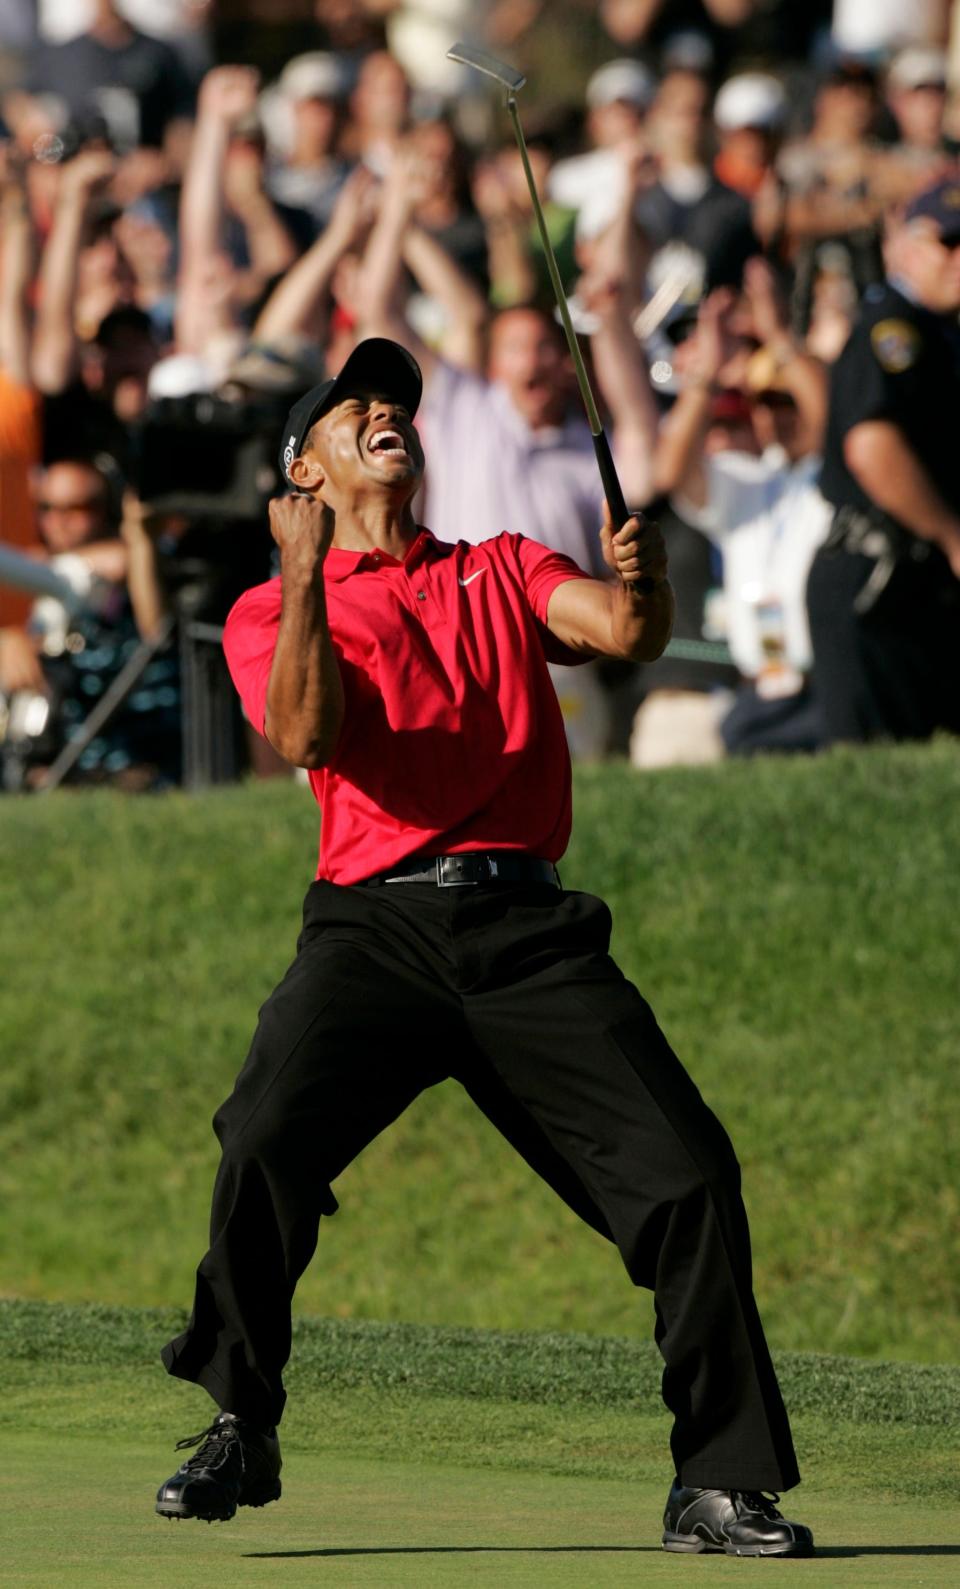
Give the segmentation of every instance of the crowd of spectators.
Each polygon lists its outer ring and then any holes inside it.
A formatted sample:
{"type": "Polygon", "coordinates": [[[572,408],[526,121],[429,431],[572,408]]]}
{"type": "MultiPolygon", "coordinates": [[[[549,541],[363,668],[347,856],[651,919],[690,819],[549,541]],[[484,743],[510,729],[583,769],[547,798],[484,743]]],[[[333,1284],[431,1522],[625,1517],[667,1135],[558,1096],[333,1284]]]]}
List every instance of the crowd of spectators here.
{"type": "MultiPolygon", "coordinates": [[[[0,26],[0,743],[6,789],[94,780],[137,790],[287,768],[237,715],[215,642],[235,595],[274,572],[266,515],[285,410],[368,334],[393,336],[420,360],[428,470],[418,517],[445,541],[524,531],[600,575],[601,488],[516,144],[492,86],[446,59],[448,45],[466,36],[527,72],[520,108],[548,228],[609,429],[627,501],[664,524],[679,606],[669,654],[650,668],[603,664],[553,671],[575,755],[625,753],[640,767],[960,728],[960,686],[948,642],[925,659],[915,637],[897,714],[850,705],[837,635],[860,587],[835,595],[843,553],[863,558],[862,586],[885,564],[927,562],[917,600],[960,635],[960,462],[913,437],[897,377],[922,371],[933,414],[960,397],[960,352],[927,354],[960,338],[947,272],[960,269],[960,64],[960,5],[948,0],[558,0],[274,0],[5,0],[0,26]],[[857,431],[887,424],[920,471],[921,515],[886,494],[865,444],[844,450],[844,407],[857,431]],[[856,414],[849,339],[866,306],[889,290],[901,295],[872,324],[879,376],[872,410],[856,414]],[[820,485],[828,426],[850,471],[852,499],[820,485]],[[872,542],[836,538],[837,507],[871,515],[872,542]],[[925,665],[938,674],[922,708],[925,665]]],[[[895,634],[870,620],[890,674],[902,667],[895,634]]],[[[896,619],[896,576],[883,600],[896,619]]]]}

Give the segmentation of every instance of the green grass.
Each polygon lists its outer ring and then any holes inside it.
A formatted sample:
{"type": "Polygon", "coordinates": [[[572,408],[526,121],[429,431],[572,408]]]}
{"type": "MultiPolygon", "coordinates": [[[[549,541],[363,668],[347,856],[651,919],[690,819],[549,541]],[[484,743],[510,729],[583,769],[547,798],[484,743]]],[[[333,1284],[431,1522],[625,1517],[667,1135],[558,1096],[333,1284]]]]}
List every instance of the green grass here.
{"type": "MultiPolygon", "coordinates": [[[[955,1104],[958,1043],[956,889],[960,851],[960,746],[946,740],[932,746],[834,753],[814,761],[773,761],[640,775],[620,765],[585,772],[577,780],[576,825],[564,881],[605,895],[615,912],[614,953],[641,987],[706,1096],[730,1128],[742,1161],[754,1235],[757,1290],[774,1350],[835,1352],[936,1363],[960,1362],[960,1143],[955,1104]]],[[[257,1010],[293,953],[301,897],[315,865],[316,811],[301,787],[271,784],[189,797],[129,800],[85,793],[3,803],[6,862],[0,874],[0,1020],[6,1061],[0,1081],[0,1292],[27,1297],[139,1304],[187,1303],[202,1249],[216,1148],[208,1122],[243,1058],[257,1010]]],[[[650,1298],[633,1293],[614,1253],[537,1182],[451,1083],[424,1097],[338,1181],[341,1213],[322,1230],[320,1250],[299,1292],[303,1313],[430,1324],[575,1331],[647,1339],[650,1298]]]]}
{"type": "MultiPolygon", "coordinates": [[[[662,1362],[653,1343],[597,1336],[533,1332],[515,1333],[299,1317],[295,1323],[292,1368],[298,1392],[384,1392],[530,1404],[599,1407],[664,1418],[660,1394],[662,1362]]],[[[850,1425],[910,1423],[952,1430],[959,1443],[960,1366],[884,1363],[820,1354],[780,1353],[776,1363],[785,1398],[795,1412],[829,1415],[850,1425]]],[[[101,1369],[155,1368],[160,1346],[185,1326],[186,1313],[176,1309],[125,1309],[95,1304],[64,1305],[12,1300],[0,1303],[0,1358],[8,1367],[78,1369],[89,1375],[101,1369]]]]}
{"type": "Polygon", "coordinates": [[[414,1460],[370,1461],[331,1452],[323,1456],[288,1446],[283,1499],[262,1511],[242,1512],[228,1525],[171,1524],[152,1516],[152,1493],[165,1473],[143,1439],[41,1441],[22,1436],[11,1442],[0,1493],[10,1525],[4,1540],[4,1584],[43,1589],[61,1581],[80,1589],[209,1589],[210,1584],[328,1584],[348,1589],[460,1589],[464,1583],[482,1582],[510,1589],[633,1589],[636,1584],[730,1583],[733,1574],[774,1573],[825,1589],[956,1585],[960,1553],[957,1532],[945,1507],[893,1499],[878,1509],[858,1497],[808,1493],[789,1512],[813,1526],[820,1553],[810,1561],[759,1566],[712,1555],[685,1562],[658,1547],[664,1484],[500,1473],[414,1460]]]}
{"type": "MultiPolygon", "coordinates": [[[[175,1464],[173,1441],[206,1423],[211,1405],[203,1393],[163,1375],[155,1351],[181,1318],[172,1312],[10,1303],[0,1305],[3,1581],[12,1585],[154,1586],[192,1589],[226,1573],[231,1582],[333,1583],[348,1586],[458,1585],[475,1578],[530,1589],[656,1584],[751,1568],[719,1558],[698,1559],[692,1567],[659,1552],[659,1519],[669,1472],[667,1418],[658,1400],[656,1364],[650,1348],[603,1338],[500,1334],[308,1319],[297,1326],[284,1425],[284,1495],[281,1503],[217,1528],[161,1522],[152,1512],[154,1490],[175,1464]]],[[[778,1360],[805,1477],[784,1508],[814,1528],[820,1553],[814,1561],[770,1570],[805,1573],[825,1588],[956,1583],[960,1538],[956,1507],[960,1433],[954,1414],[960,1370],[787,1355],[778,1360]]]]}

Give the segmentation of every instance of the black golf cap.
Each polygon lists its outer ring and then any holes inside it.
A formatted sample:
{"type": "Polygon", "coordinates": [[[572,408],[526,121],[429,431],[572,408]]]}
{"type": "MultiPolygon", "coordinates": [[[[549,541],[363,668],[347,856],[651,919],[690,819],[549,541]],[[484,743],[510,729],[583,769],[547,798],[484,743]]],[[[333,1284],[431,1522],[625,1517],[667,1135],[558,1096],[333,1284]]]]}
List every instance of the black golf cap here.
{"type": "Polygon", "coordinates": [[[360,342],[351,352],[337,376],[310,389],[291,408],[284,428],[280,462],[284,479],[289,481],[288,467],[301,452],[311,427],[322,414],[354,389],[375,391],[398,401],[412,417],[418,407],[422,393],[422,376],[417,361],[399,344],[389,339],[374,337],[360,342]]]}

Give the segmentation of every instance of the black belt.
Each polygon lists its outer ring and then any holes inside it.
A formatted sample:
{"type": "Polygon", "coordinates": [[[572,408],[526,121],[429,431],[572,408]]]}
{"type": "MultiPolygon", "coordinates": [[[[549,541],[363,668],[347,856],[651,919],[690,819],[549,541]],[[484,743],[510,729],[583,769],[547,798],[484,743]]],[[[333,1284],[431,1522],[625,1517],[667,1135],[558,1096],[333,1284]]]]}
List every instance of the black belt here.
{"type": "Polygon", "coordinates": [[[416,857],[362,881],[360,886],[374,886],[408,883],[427,883],[438,887],[473,886],[480,884],[547,884],[558,889],[561,885],[556,869],[551,862],[518,852],[477,852],[431,857],[416,857]]]}
{"type": "Polygon", "coordinates": [[[878,509],[861,510],[850,503],[837,508],[823,548],[824,555],[834,555],[840,551],[873,559],[875,565],[853,601],[853,610],[860,615],[868,613],[877,603],[900,564],[907,560],[922,562],[929,558],[933,549],[932,543],[910,533],[878,509]]]}

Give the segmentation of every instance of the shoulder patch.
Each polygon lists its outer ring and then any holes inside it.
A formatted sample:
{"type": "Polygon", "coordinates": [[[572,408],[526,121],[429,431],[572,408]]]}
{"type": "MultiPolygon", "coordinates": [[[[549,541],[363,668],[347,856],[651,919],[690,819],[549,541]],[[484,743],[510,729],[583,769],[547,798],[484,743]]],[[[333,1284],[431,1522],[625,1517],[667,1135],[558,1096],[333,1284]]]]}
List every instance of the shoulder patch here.
{"type": "Polygon", "coordinates": [[[870,339],[877,361],[885,372],[893,374],[903,373],[916,363],[922,347],[922,340],[919,330],[911,322],[901,319],[885,319],[877,322],[870,330],[870,339]]]}

